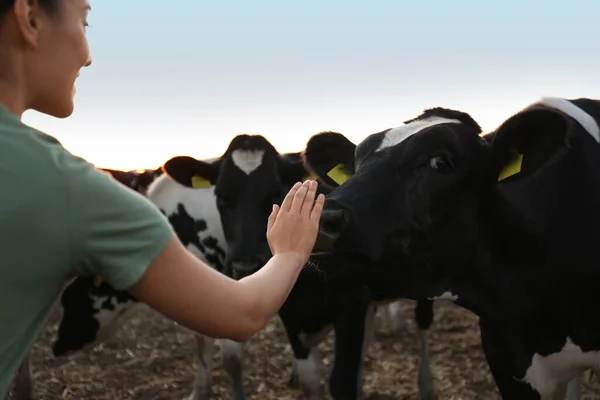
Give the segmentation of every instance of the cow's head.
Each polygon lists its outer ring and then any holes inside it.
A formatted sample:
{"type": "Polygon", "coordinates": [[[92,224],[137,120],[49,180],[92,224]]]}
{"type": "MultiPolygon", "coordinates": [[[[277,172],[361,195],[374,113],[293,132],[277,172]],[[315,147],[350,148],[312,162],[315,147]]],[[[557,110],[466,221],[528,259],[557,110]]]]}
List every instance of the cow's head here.
{"type": "Polygon", "coordinates": [[[178,157],[176,165],[172,160],[171,165],[165,165],[168,174],[181,183],[187,186],[214,185],[217,205],[227,243],[227,254],[225,272],[236,278],[240,278],[255,272],[267,262],[271,255],[266,238],[266,224],[274,203],[280,203],[293,184],[308,176],[300,153],[280,154],[267,139],[259,135],[238,135],[233,139],[225,152],[216,162],[209,164],[190,157],[178,157]]]}
{"type": "MultiPolygon", "coordinates": [[[[315,251],[330,251],[334,245],[339,250],[358,253],[372,261],[379,261],[385,248],[407,248],[413,235],[427,231],[437,224],[445,223],[457,207],[468,206],[471,194],[469,190],[460,190],[466,182],[483,180],[485,145],[479,135],[481,128],[467,113],[441,108],[433,108],[400,126],[370,135],[357,146],[344,145],[345,151],[339,158],[345,162],[339,164],[346,167],[346,180],[327,197],[321,220],[321,227],[315,251]],[[443,204],[437,201],[443,197],[443,204]]],[[[321,141],[330,141],[332,138],[316,135],[310,140],[306,155],[308,164],[318,173],[332,169],[334,165],[321,166],[321,141]]],[[[341,143],[348,139],[337,138],[341,143]]]]}
{"type": "Polygon", "coordinates": [[[124,185],[142,194],[145,194],[148,187],[153,181],[163,173],[162,168],[152,169],[141,169],[128,171],[124,171],[104,168],[99,168],[99,170],[109,174],[115,179],[124,185]]]}
{"type": "Polygon", "coordinates": [[[53,355],[58,356],[63,356],[75,351],[86,349],[112,336],[139,302],[126,291],[118,291],[114,289],[99,277],[79,276],[65,288],[60,300],[63,310],[63,314],[58,328],[57,337],[52,347],[53,355]]]}
{"type": "Polygon", "coordinates": [[[163,169],[160,167],[155,169],[148,169],[136,170],[135,173],[137,174],[136,179],[132,188],[142,194],[146,194],[149,187],[155,180],[163,174],[163,169]]]}
{"type": "MultiPolygon", "coordinates": [[[[357,253],[371,261],[378,261],[385,255],[406,256],[437,251],[460,251],[477,239],[477,221],[483,202],[501,191],[538,176],[540,171],[548,169],[566,153],[573,126],[567,115],[550,107],[538,105],[526,109],[508,119],[494,133],[482,137],[479,125],[466,113],[442,108],[430,109],[399,127],[370,135],[353,150],[355,163],[354,174],[338,188],[328,195],[322,217],[319,237],[315,252],[336,250],[345,254],[357,253]]],[[[313,170],[318,171],[319,154],[306,153],[306,157],[313,170]]],[[[315,151],[319,149],[318,142],[327,138],[313,137],[315,151]]],[[[350,157],[350,148],[345,157],[350,157]]]]}

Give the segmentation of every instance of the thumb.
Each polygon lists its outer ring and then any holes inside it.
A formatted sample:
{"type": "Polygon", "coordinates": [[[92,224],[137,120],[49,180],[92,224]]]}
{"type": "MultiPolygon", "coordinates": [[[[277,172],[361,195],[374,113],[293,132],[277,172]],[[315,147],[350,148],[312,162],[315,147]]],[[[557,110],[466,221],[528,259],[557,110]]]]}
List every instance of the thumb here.
{"type": "Polygon", "coordinates": [[[276,220],[277,216],[279,212],[279,206],[275,204],[273,204],[273,208],[271,213],[268,219],[267,232],[269,232],[273,226],[276,220]]]}

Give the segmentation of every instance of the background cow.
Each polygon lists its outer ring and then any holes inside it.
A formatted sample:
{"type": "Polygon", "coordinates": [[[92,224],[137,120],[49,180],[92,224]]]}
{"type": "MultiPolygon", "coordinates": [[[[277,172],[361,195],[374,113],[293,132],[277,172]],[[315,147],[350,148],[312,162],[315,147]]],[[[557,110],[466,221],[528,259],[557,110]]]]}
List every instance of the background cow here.
{"type": "Polygon", "coordinates": [[[155,179],[163,174],[162,166],[155,169],[141,169],[125,171],[103,168],[97,168],[101,171],[109,173],[114,178],[122,184],[142,194],[145,194],[149,186],[155,179]]]}
{"type": "Polygon", "coordinates": [[[352,177],[327,197],[317,251],[333,252],[341,259],[362,259],[355,271],[376,290],[416,299],[443,296],[479,315],[483,349],[502,397],[506,399],[564,399],[568,381],[588,369],[600,366],[600,325],[595,315],[595,295],[600,279],[600,256],[593,232],[600,222],[600,132],[600,102],[588,99],[568,100],[552,98],[542,100],[508,119],[489,138],[480,137],[481,129],[467,113],[441,108],[431,109],[400,127],[370,135],[354,150],[356,166],[352,177]]]}

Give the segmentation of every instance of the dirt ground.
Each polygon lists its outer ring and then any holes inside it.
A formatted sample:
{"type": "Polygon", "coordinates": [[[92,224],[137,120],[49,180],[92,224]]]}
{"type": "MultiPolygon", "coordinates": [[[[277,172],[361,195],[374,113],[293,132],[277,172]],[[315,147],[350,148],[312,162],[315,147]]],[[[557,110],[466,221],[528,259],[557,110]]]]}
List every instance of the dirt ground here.
{"type": "MultiPolygon", "coordinates": [[[[45,332],[41,335],[32,354],[32,371],[39,400],[74,399],[115,400],[119,399],[156,400],[183,399],[190,394],[196,367],[194,356],[195,342],[190,332],[147,308],[143,308],[120,329],[114,339],[99,345],[89,352],[58,359],[51,356],[50,345],[59,315],[52,316],[45,332]]],[[[499,398],[479,343],[479,331],[476,317],[450,303],[439,302],[435,306],[435,321],[430,334],[430,354],[439,400],[493,400],[499,398]]],[[[414,302],[406,300],[402,302],[406,317],[406,330],[398,336],[392,336],[389,321],[383,309],[379,312],[376,323],[376,335],[366,355],[364,391],[364,400],[418,400],[417,382],[418,344],[413,316],[414,302]]],[[[247,343],[245,350],[245,386],[248,400],[267,399],[293,400],[301,398],[300,392],[287,387],[291,371],[292,353],[279,320],[274,318],[265,330],[247,343]]],[[[219,353],[216,351],[213,375],[215,399],[232,399],[229,378],[220,367],[219,353]]],[[[330,365],[333,333],[320,345],[325,365],[322,382],[326,392],[327,373],[330,365]]],[[[586,390],[583,400],[600,399],[600,395],[593,396],[586,390]]]]}

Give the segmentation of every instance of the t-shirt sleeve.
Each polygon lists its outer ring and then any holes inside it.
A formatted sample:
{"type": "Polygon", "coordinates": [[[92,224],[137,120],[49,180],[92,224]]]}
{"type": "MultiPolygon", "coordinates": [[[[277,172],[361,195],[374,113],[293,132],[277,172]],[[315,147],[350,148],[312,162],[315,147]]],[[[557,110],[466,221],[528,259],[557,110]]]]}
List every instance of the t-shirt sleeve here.
{"type": "Polygon", "coordinates": [[[124,290],[130,287],[140,279],[150,263],[159,255],[174,234],[172,229],[166,218],[155,205],[142,195],[122,185],[108,174],[97,170],[92,164],[80,164],[72,171],[68,184],[67,205],[70,218],[70,236],[74,273],[99,275],[117,290],[124,290]]]}

